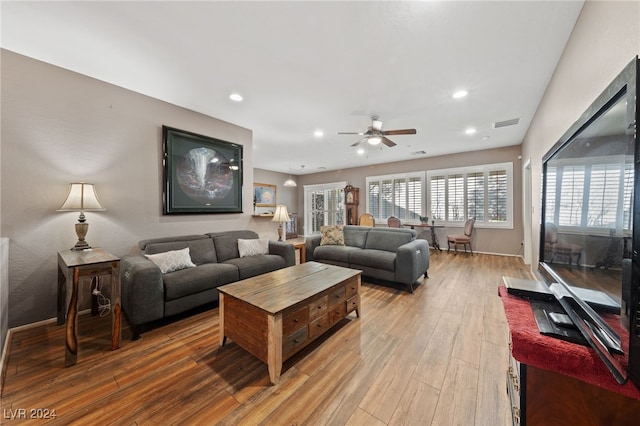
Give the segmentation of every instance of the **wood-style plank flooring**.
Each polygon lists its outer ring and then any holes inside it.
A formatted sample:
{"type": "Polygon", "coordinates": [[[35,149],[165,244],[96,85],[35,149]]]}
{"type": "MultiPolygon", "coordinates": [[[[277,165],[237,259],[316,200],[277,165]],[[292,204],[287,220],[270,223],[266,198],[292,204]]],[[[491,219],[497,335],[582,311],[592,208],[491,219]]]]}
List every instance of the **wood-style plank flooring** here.
{"type": "MultiPolygon", "coordinates": [[[[316,343],[285,362],[279,385],[270,386],[267,366],[230,341],[223,349],[218,344],[218,311],[217,307],[160,325],[144,334],[140,341],[130,341],[131,331],[124,327],[122,348],[110,351],[110,317],[80,316],[78,364],[64,368],[64,327],[50,324],[12,333],[2,393],[0,424],[23,424],[24,420],[6,418],[25,410],[28,418],[32,409],[56,410],[50,424],[106,424],[129,425],[201,424],[246,425],[510,425],[510,416],[505,388],[508,350],[508,329],[497,289],[502,275],[529,279],[528,268],[520,258],[432,252],[429,276],[411,294],[403,287],[363,282],[361,318],[350,315],[316,343]]],[[[42,425],[43,419],[29,423],[42,425]]]]}

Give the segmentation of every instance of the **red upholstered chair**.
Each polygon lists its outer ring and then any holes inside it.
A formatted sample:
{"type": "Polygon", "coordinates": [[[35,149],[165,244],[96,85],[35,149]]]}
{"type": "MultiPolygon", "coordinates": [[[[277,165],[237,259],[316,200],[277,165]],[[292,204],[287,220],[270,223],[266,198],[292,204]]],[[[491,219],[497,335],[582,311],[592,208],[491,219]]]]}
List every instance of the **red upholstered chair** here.
{"type": "Polygon", "coordinates": [[[402,227],[400,219],[396,217],[392,216],[390,216],[387,221],[388,227],[399,228],[401,228],[402,227]]]}
{"type": "Polygon", "coordinates": [[[545,223],[545,258],[549,256],[549,263],[552,263],[555,257],[559,255],[568,257],[569,266],[571,265],[574,256],[576,256],[576,264],[579,265],[579,261],[582,253],[582,246],[558,241],[558,229],[556,225],[552,223],[545,223]]]}
{"type": "Polygon", "coordinates": [[[468,245],[472,256],[473,252],[471,246],[471,237],[475,221],[475,218],[466,221],[464,228],[464,234],[456,234],[448,235],[448,250],[449,252],[452,244],[454,245],[454,249],[457,253],[457,245],[463,245],[466,253],[467,245],[468,245]]]}

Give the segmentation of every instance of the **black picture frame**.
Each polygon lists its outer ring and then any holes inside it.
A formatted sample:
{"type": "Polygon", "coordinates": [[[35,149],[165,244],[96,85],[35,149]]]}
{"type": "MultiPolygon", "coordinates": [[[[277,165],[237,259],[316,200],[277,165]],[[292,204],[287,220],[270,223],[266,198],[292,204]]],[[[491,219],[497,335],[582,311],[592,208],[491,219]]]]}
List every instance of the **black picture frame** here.
{"type": "Polygon", "coordinates": [[[163,141],[163,215],[178,214],[242,213],[243,165],[243,146],[233,143],[162,125],[163,141]]]}

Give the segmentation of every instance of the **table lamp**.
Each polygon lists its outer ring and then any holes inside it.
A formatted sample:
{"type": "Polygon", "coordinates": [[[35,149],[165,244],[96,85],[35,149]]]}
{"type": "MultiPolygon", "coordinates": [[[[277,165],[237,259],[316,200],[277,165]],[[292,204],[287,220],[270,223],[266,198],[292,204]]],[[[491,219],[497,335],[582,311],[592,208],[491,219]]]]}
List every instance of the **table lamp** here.
{"type": "Polygon", "coordinates": [[[274,216],[272,220],[274,222],[279,222],[278,233],[279,238],[278,241],[282,241],[283,227],[283,223],[291,221],[290,220],[287,209],[286,205],[277,205],[276,210],[274,216]]]}
{"type": "Polygon", "coordinates": [[[91,248],[85,240],[89,225],[86,221],[84,211],[102,211],[107,210],[101,206],[99,201],[93,184],[81,182],[79,183],[71,183],[69,189],[67,196],[63,204],[57,211],[80,211],[78,223],[74,224],[78,240],[72,250],[83,250],[91,248]]]}

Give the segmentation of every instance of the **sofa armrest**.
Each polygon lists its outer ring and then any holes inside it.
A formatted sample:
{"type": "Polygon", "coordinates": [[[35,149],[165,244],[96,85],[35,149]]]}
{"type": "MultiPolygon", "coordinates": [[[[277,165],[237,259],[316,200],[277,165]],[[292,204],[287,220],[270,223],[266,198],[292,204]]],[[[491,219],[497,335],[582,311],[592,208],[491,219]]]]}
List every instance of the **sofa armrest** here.
{"type": "Polygon", "coordinates": [[[306,261],[313,261],[314,259],[313,255],[315,248],[319,246],[321,241],[321,235],[313,235],[305,238],[305,245],[306,261]]]}
{"type": "Polygon", "coordinates": [[[127,316],[128,321],[134,326],[162,318],[164,315],[164,289],[161,270],[152,262],[142,255],[135,255],[128,255],[121,258],[121,297],[123,310],[127,316]]]}
{"type": "Polygon", "coordinates": [[[271,241],[270,239],[269,244],[269,254],[275,255],[279,255],[284,258],[287,267],[295,265],[295,250],[293,245],[285,242],[271,241]]]}
{"type": "Polygon", "coordinates": [[[396,255],[396,276],[399,282],[407,284],[412,284],[419,277],[427,271],[429,267],[429,246],[426,240],[421,239],[417,239],[398,247],[396,255]]]}

